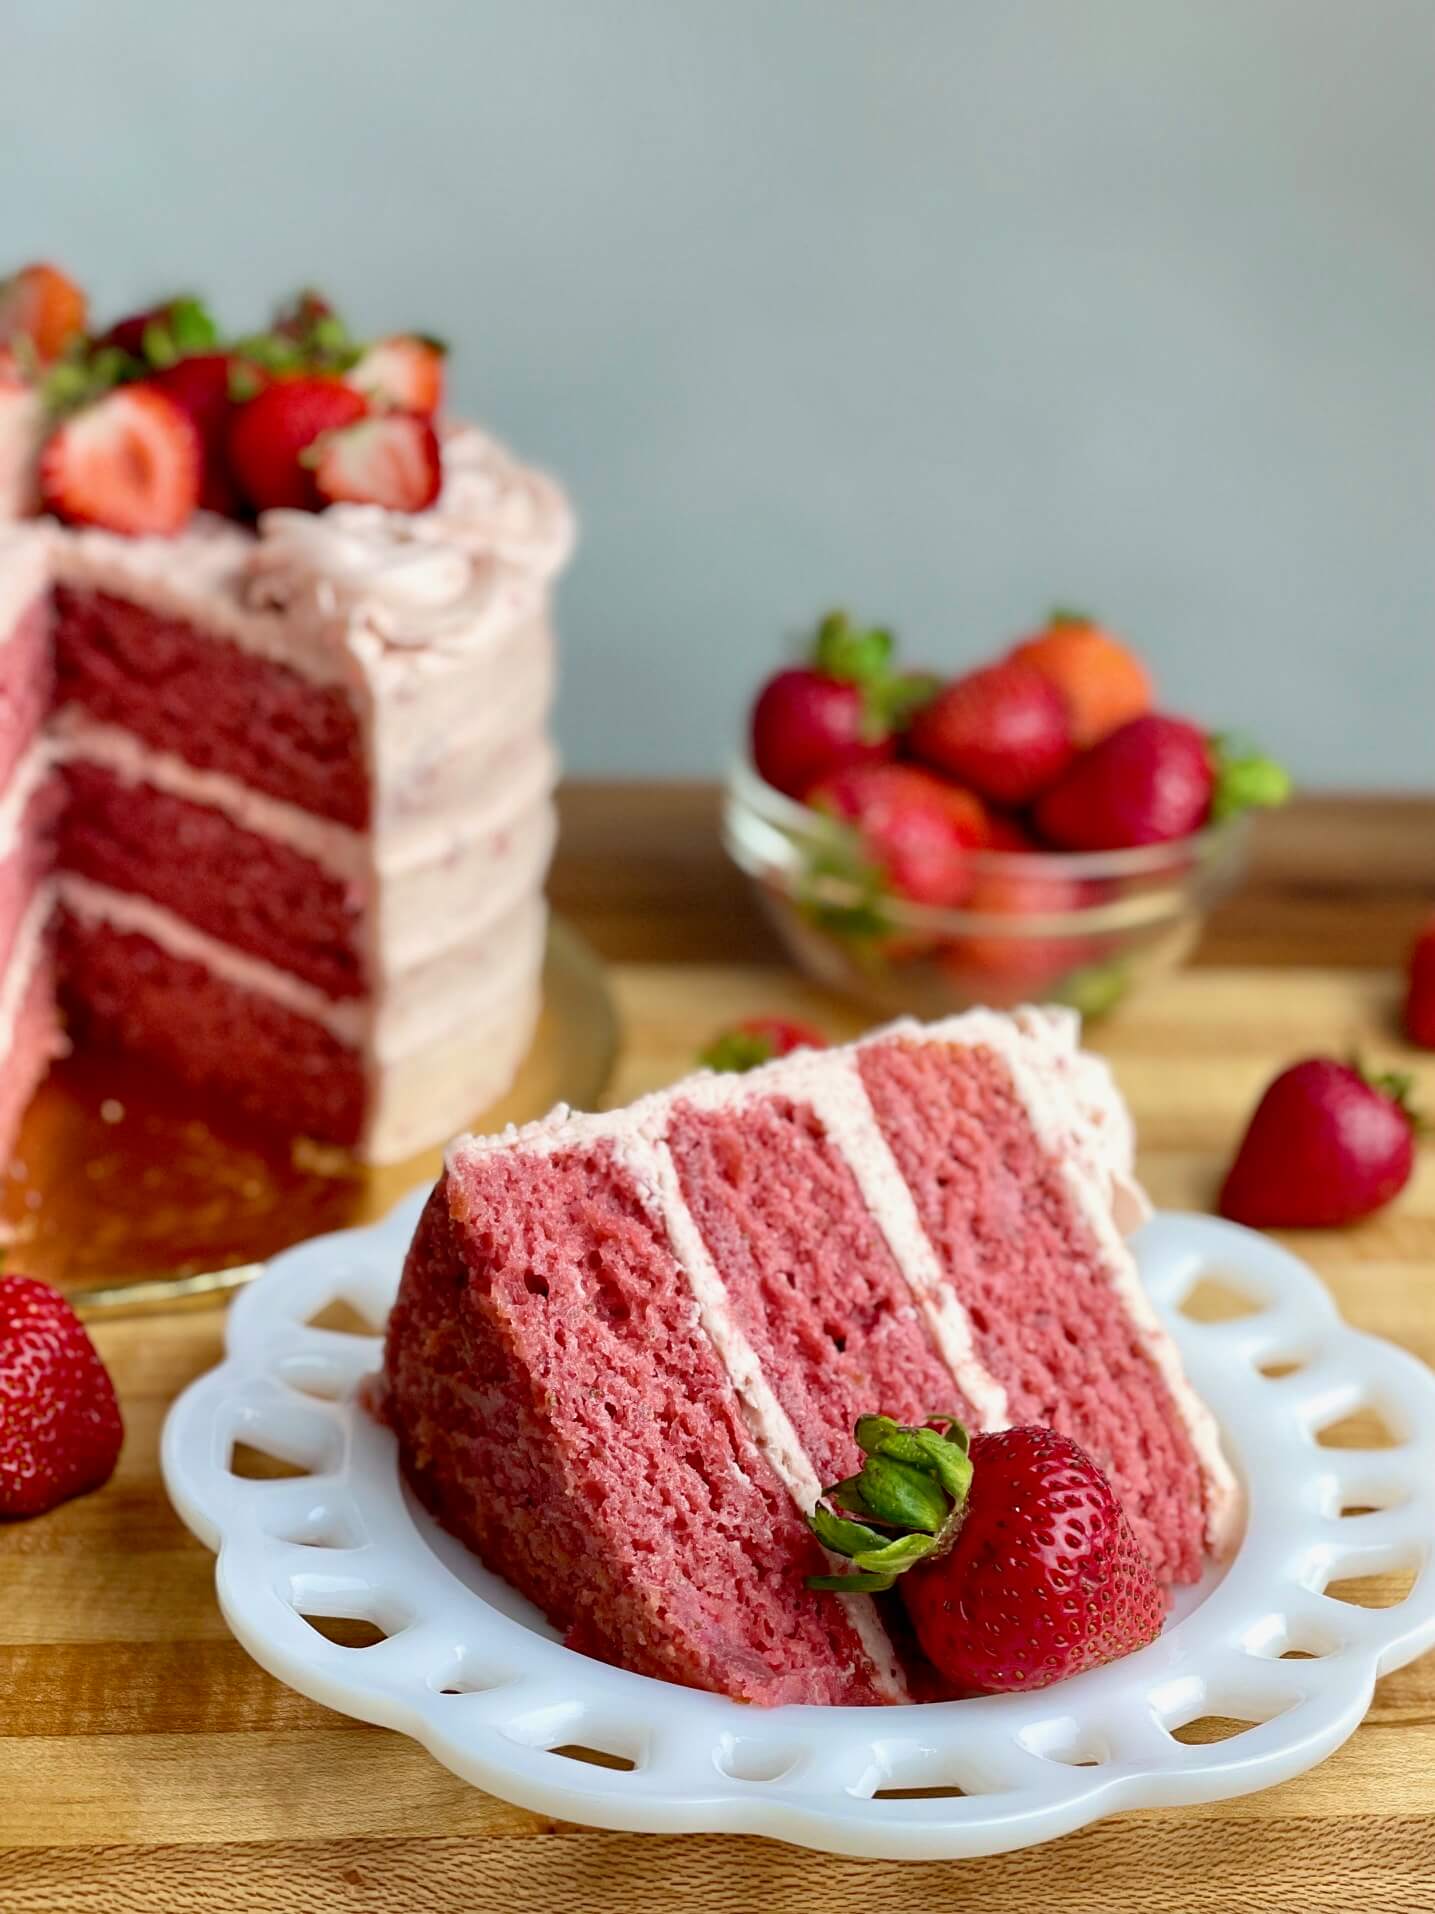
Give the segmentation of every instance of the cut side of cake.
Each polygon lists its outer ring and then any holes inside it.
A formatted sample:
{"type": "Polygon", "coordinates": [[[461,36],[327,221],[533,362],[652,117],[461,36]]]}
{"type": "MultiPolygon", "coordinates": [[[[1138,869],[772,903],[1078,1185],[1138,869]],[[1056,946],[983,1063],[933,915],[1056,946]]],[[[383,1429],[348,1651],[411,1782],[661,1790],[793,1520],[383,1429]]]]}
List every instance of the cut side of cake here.
{"type": "Polygon", "coordinates": [[[1075,1438],[1109,1476],[1140,1544],[1164,1583],[1190,1582],[1235,1544],[1240,1503],[1215,1431],[1145,1297],[1123,1234],[1147,1213],[1132,1173],[1131,1125],[1103,1064],[1080,1052],[1073,1015],[1033,1009],[1009,1017],[978,1011],[935,1025],[896,1024],[845,1050],[798,1053],[741,1077],[703,1074],[614,1115],[555,1114],[541,1125],[455,1144],[418,1231],[387,1333],[383,1403],[407,1474],[429,1510],[563,1628],[572,1647],[635,1670],[755,1701],[885,1702],[909,1698],[908,1677],[874,1600],[808,1590],[826,1561],[804,1521],[824,1487],[860,1466],[853,1423],[874,1409],[911,1423],[954,1414],[973,1432],[1038,1421],[1075,1438]]]}
{"type": "Polygon", "coordinates": [[[286,1128],[389,1162],[451,1135],[509,1084],[536,1026],[545,926],[542,887],[555,836],[556,759],[546,731],[553,681],[550,586],[572,542],[569,516],[558,491],[471,427],[447,435],[443,492],[431,510],[410,515],[359,505],[262,514],[255,530],[202,513],[177,537],[130,537],[33,521],[0,529],[0,1164],[33,1088],[59,1046],[53,969],[72,1036],[141,1052],[197,1090],[286,1128]]]}

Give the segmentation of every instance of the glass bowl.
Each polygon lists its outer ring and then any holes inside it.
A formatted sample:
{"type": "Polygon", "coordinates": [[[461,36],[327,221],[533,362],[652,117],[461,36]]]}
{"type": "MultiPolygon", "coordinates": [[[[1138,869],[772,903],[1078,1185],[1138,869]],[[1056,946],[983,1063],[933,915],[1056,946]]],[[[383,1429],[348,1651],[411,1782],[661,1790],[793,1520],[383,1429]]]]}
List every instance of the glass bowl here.
{"type": "Polygon", "coordinates": [[[1149,978],[1172,970],[1190,954],[1211,907],[1232,888],[1244,870],[1248,831],[1242,816],[1183,839],[1151,846],[1097,853],[974,851],[971,907],[932,909],[895,896],[862,869],[861,847],[851,829],[775,791],[741,760],[730,773],[723,812],[724,847],[750,878],[793,959],[806,974],[884,1016],[911,1014],[926,1020],[978,1004],[1004,1008],[1023,1002],[1064,1002],[1091,1018],[1106,1014],[1149,978]]]}

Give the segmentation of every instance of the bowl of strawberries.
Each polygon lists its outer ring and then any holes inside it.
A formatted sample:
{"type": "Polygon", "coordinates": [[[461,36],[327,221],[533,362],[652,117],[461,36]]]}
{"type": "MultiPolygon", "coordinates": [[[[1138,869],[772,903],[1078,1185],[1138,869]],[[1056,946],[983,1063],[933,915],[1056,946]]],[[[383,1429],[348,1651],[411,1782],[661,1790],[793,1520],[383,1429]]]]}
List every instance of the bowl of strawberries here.
{"type": "Polygon", "coordinates": [[[769,678],[752,708],[749,753],[733,767],[726,796],[723,833],[729,854],[753,881],[792,956],[808,974],[881,1014],[932,1017],[969,1006],[1052,1000],[1097,1017],[1188,955],[1211,908],[1243,872],[1250,809],[1284,802],[1291,784],[1283,768],[1223,735],[1157,709],[1151,675],[1137,653],[1088,616],[1061,611],[995,661],[949,679],[902,667],[892,635],[833,611],[822,620],[804,661],[769,678]]]}

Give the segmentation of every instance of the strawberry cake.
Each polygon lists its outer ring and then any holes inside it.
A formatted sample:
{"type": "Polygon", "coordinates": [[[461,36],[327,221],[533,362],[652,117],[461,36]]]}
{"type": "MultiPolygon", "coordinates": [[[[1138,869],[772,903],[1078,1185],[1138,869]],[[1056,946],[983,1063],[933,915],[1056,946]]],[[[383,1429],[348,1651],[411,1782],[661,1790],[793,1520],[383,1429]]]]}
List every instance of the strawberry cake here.
{"type": "Polygon", "coordinates": [[[876,1405],[908,1424],[945,1414],[976,1432],[1043,1424],[1077,1441],[1110,1478],[1135,1538],[1162,1584],[1189,1583],[1235,1543],[1239,1497],[1212,1423],[1145,1298],[1124,1235],[1147,1211],[1132,1174],[1131,1125],[1103,1063],[1081,1052],[1072,1013],[1030,1009],[1009,1017],[983,1010],[929,1026],[900,1022],[842,1051],[800,1050],[741,1076],[703,1073],[614,1115],[555,1114],[526,1129],[455,1142],[417,1230],[387,1332],[382,1400],[409,1482],[434,1516],[537,1604],[578,1650],[633,1670],[754,1702],[885,1703],[910,1695],[908,1667],[871,1596],[823,1594],[806,1583],[829,1565],[806,1520],[823,1489],[859,1465],[853,1425],[876,1405]]]}
{"type": "Polygon", "coordinates": [[[133,1049],[198,1090],[286,1129],[390,1161],[451,1135],[507,1086],[532,1035],[538,1005],[556,762],[546,728],[553,680],[551,589],[572,541],[562,494],[478,429],[441,419],[442,350],[415,334],[359,347],[324,301],[306,294],[264,334],[224,342],[198,302],[180,298],[91,336],[81,295],[54,268],[35,267],[0,291],[0,552],[0,1165],[37,1081],[70,1038],[133,1049]]]}

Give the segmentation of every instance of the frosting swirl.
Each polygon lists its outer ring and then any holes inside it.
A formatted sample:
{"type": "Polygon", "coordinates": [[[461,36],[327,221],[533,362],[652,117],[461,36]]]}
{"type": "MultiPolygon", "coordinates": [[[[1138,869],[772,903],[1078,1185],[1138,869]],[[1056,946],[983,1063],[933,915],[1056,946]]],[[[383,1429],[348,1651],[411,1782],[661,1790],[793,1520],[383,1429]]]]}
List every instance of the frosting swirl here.
{"type": "Polygon", "coordinates": [[[356,617],[386,645],[402,648],[444,643],[474,632],[484,613],[515,574],[545,579],[563,563],[571,544],[571,521],[561,493],[548,479],[517,464],[501,447],[474,428],[462,428],[444,440],[444,486],[433,508],[409,515],[373,505],[336,504],[319,513],[277,509],[262,514],[241,590],[252,610],[286,613],[305,605],[323,619],[356,617]]]}

